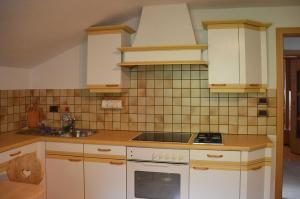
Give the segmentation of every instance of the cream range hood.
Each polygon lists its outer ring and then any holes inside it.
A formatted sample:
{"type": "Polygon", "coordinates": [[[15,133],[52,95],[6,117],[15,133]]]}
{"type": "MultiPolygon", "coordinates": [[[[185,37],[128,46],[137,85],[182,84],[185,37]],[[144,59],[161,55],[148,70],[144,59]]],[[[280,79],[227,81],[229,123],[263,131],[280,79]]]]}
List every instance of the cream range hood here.
{"type": "Polygon", "coordinates": [[[139,65],[150,65],[173,64],[207,64],[206,58],[207,56],[207,45],[205,44],[201,45],[197,44],[188,8],[186,4],[173,4],[169,5],[149,6],[143,7],[139,25],[135,39],[131,47],[118,48],[122,53],[122,61],[119,66],[129,67],[139,65]]]}

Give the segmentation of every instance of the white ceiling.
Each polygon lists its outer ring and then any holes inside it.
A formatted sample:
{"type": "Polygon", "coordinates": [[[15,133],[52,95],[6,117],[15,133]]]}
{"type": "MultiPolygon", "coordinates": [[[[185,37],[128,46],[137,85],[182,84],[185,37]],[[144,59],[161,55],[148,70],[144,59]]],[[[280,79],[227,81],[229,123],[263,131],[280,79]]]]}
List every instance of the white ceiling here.
{"type": "Polygon", "coordinates": [[[109,0],[111,1],[103,0],[0,0],[0,66],[17,67],[32,67],[49,59],[72,47],[81,43],[84,39],[86,35],[84,30],[89,26],[97,24],[113,24],[137,16],[140,11],[142,5],[188,2],[191,7],[237,7],[260,6],[300,5],[300,0],[203,0],[109,0]]]}

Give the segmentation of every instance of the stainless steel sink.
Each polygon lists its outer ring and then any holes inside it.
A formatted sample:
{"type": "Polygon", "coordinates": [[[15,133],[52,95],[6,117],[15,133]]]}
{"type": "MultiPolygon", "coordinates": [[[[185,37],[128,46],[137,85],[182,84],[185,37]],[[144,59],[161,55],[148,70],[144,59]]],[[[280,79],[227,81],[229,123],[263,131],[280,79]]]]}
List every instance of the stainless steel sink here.
{"type": "Polygon", "coordinates": [[[96,132],[95,130],[83,129],[76,129],[75,131],[71,132],[65,132],[61,129],[46,128],[44,129],[29,129],[18,132],[18,134],[27,135],[47,136],[56,137],[87,137],[95,134],[96,132]]]}

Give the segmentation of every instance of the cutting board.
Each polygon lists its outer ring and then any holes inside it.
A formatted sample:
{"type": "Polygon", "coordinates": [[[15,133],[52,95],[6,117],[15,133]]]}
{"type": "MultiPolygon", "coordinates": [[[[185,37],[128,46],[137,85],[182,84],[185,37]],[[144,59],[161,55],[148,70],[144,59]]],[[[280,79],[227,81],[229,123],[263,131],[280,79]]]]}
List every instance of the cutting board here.
{"type": "Polygon", "coordinates": [[[36,128],[38,127],[38,123],[40,122],[42,114],[42,110],[35,104],[36,105],[31,106],[28,111],[28,127],[31,128],[36,128]]]}

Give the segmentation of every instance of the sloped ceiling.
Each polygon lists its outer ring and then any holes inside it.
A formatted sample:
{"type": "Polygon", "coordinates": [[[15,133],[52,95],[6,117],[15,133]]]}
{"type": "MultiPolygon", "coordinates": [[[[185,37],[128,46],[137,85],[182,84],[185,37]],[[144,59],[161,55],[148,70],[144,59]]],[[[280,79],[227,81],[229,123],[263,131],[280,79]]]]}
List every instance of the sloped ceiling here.
{"type": "Polygon", "coordinates": [[[86,38],[85,29],[92,25],[99,24],[103,25],[112,24],[129,19],[138,15],[143,5],[155,4],[178,3],[187,2],[192,7],[231,7],[264,6],[295,5],[300,4],[299,0],[240,0],[108,0],[13,0],[0,0],[0,66],[30,68],[51,58],[72,47],[81,43],[86,38]]]}

